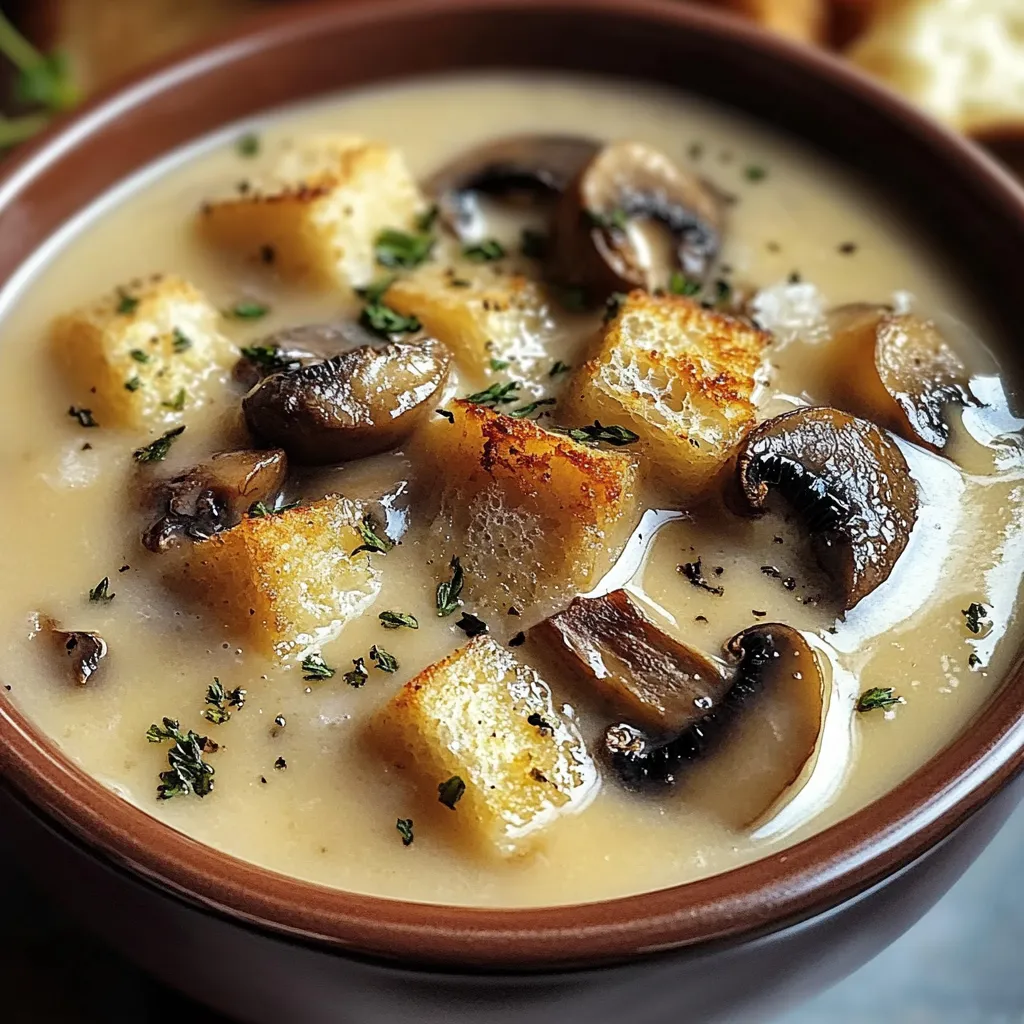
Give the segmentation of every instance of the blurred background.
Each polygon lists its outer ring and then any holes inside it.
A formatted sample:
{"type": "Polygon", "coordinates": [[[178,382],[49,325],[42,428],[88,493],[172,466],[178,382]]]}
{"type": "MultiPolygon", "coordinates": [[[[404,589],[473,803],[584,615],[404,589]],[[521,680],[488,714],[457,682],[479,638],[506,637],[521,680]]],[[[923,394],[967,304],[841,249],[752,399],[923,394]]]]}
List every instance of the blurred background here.
{"type": "MultiPolygon", "coordinates": [[[[900,92],[932,116],[977,140],[1024,177],[1024,0],[704,0],[804,44],[833,50],[900,92]]],[[[949,895],[901,940],[842,984],[784,1018],[779,1024],[1024,1024],[1024,886],[1024,808],[949,895]]],[[[42,130],[51,118],[146,63],[284,0],[0,0],[0,155],[42,130]]],[[[12,866],[0,859],[0,1022],[8,1024],[228,1024],[149,981],[49,907],[12,866]]]]}

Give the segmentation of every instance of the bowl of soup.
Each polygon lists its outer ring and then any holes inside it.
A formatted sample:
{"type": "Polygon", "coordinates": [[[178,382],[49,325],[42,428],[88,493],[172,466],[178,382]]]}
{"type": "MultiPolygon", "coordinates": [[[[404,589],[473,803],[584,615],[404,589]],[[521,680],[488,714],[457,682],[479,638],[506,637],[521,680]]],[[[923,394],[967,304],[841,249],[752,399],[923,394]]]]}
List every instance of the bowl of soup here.
{"type": "Polygon", "coordinates": [[[5,167],[0,189],[1,434],[0,761],[4,837],[61,901],[151,972],[242,1021],[356,1020],[755,1019],[855,968],[911,923],[948,887],[1011,810],[1024,741],[1018,669],[1024,482],[1012,259],[1024,238],[1024,196],[985,158],[834,61],[683,4],[487,2],[321,5],[273,14],[96,102],[5,167]]]}

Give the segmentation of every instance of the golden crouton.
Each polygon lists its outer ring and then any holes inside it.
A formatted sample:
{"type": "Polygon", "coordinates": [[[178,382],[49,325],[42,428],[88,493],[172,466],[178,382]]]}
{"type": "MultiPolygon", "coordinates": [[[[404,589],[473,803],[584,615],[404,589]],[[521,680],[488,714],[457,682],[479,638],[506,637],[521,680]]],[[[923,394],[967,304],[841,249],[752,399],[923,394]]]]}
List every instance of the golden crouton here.
{"type": "Polygon", "coordinates": [[[695,497],[708,488],[735,445],[754,424],[755,408],[752,401],[768,335],[735,318],[702,308],[697,302],[674,296],[656,297],[640,291],[631,293],[604,329],[593,357],[580,368],[567,387],[563,420],[622,426],[640,435],[639,447],[651,475],[686,497],[695,497]]]}
{"type": "Polygon", "coordinates": [[[155,428],[178,421],[214,387],[221,387],[238,358],[238,351],[219,331],[219,313],[194,286],[176,276],[160,276],[131,284],[92,305],[60,317],[53,326],[52,339],[56,356],[67,372],[76,395],[90,406],[101,425],[155,428]]]}
{"type": "Polygon", "coordinates": [[[400,153],[387,145],[342,135],[316,135],[283,154],[270,181],[251,183],[246,193],[202,206],[200,228],[213,243],[273,265],[282,276],[321,285],[366,286],[377,274],[374,246],[382,229],[410,230],[426,204],[400,153]]]}
{"type": "Polygon", "coordinates": [[[546,357],[547,344],[555,334],[556,327],[542,289],[537,283],[519,274],[500,272],[492,265],[454,265],[438,263],[424,266],[411,276],[396,281],[386,293],[385,303],[404,315],[417,317],[427,332],[447,345],[466,370],[478,371],[484,370],[491,358],[520,363],[546,357]]]}
{"type": "Polygon", "coordinates": [[[601,450],[574,442],[565,435],[544,430],[531,420],[514,418],[459,399],[447,407],[454,422],[436,416],[423,435],[443,490],[439,526],[450,531],[450,553],[459,556],[467,575],[466,589],[496,604],[528,607],[542,595],[552,597],[586,588],[613,559],[624,528],[633,525],[635,462],[626,452],[601,450]]]}
{"type": "MultiPolygon", "coordinates": [[[[525,840],[566,810],[578,810],[595,791],[596,769],[574,724],[556,711],[547,685],[528,667],[517,662],[511,653],[487,636],[481,636],[412,679],[378,715],[373,727],[379,743],[398,767],[415,771],[419,791],[431,802],[438,799],[440,785],[457,776],[466,790],[449,814],[465,839],[506,855],[523,850],[525,840]]],[[[460,787],[455,781],[445,803],[450,803],[460,787]]]]}
{"type": "Polygon", "coordinates": [[[335,638],[345,624],[372,603],[380,588],[380,574],[367,552],[354,553],[363,541],[358,529],[362,516],[358,506],[340,496],[329,496],[307,506],[260,517],[247,517],[241,524],[193,547],[184,564],[184,580],[198,584],[207,603],[235,635],[248,638],[261,651],[282,657],[305,652],[335,638]]]}

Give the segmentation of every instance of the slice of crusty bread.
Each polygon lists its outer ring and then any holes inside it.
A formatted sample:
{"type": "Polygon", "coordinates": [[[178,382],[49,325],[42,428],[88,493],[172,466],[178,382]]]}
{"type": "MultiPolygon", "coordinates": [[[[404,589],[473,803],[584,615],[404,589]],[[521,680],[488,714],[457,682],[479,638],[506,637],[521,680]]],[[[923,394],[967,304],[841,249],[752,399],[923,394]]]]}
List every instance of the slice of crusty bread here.
{"type": "Polygon", "coordinates": [[[932,115],[960,130],[973,132],[1013,123],[1024,125],[1024,4],[1017,0],[893,0],[879,7],[875,21],[847,52],[851,60],[896,89],[932,115]]]}

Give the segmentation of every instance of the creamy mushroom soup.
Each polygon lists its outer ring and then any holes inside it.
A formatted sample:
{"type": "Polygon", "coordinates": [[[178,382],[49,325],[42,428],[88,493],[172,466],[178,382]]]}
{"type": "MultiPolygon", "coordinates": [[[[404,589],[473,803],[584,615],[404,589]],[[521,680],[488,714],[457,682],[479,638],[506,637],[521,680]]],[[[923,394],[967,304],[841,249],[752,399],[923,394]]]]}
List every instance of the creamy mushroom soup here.
{"type": "Polygon", "coordinates": [[[212,846],[285,874],[380,896],[475,905],[538,905],[603,899],[694,880],[779,851],[883,795],[948,743],[994,693],[1017,639],[1024,491],[1018,432],[986,342],[986,319],[896,212],[865,187],[791,140],[692,98],[644,86],[565,77],[484,75],[419,82],[352,94],[242,124],[174,155],[113,191],[63,231],[2,296],[0,431],[0,679],[9,698],[81,767],[147,813],[212,846]]]}

